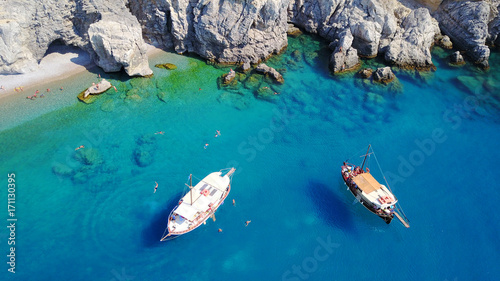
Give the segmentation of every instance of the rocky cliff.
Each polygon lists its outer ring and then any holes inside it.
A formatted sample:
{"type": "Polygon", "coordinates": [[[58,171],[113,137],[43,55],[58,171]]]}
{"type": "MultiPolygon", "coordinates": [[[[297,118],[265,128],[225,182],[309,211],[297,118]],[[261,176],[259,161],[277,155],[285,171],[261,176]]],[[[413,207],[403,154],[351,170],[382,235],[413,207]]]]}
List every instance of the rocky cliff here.
{"type": "Polygon", "coordinates": [[[0,5],[0,73],[24,73],[34,70],[52,42],[59,40],[65,44],[79,47],[90,53],[98,65],[107,71],[118,71],[122,66],[129,75],[147,75],[153,73],[148,65],[145,46],[141,32],[141,28],[136,18],[131,14],[126,6],[126,1],[82,0],[72,1],[68,0],[18,1],[3,1],[0,5]]]}
{"type": "Polygon", "coordinates": [[[177,53],[194,52],[207,59],[221,63],[237,63],[246,61],[256,63],[268,57],[272,54],[280,52],[287,44],[287,11],[288,1],[264,0],[194,0],[190,1],[176,0],[155,1],[139,0],[132,0],[130,6],[132,13],[137,16],[144,28],[144,35],[147,39],[164,47],[173,47],[177,53]]]}
{"type": "Polygon", "coordinates": [[[423,69],[433,68],[430,49],[434,43],[434,36],[442,32],[450,37],[455,46],[467,52],[474,62],[487,68],[490,49],[485,44],[499,44],[500,19],[498,15],[499,0],[472,1],[432,0],[157,0],[118,0],[108,2],[104,0],[0,0],[0,73],[20,73],[34,69],[45,53],[49,45],[56,40],[79,47],[89,52],[98,65],[106,71],[117,71],[123,67],[129,75],[149,75],[151,71],[148,66],[144,40],[165,49],[174,49],[177,53],[193,52],[209,60],[221,63],[259,62],[287,47],[288,21],[309,32],[317,34],[332,42],[334,51],[329,66],[336,71],[355,67],[358,61],[357,56],[371,57],[382,56],[391,64],[401,67],[423,69]]]}
{"type": "Polygon", "coordinates": [[[476,63],[484,67],[488,67],[488,59],[490,54],[490,50],[486,45],[486,39],[489,34],[488,24],[492,19],[490,14],[491,10],[490,6],[493,2],[489,1],[466,1],[444,0],[436,11],[435,16],[439,22],[442,31],[450,37],[455,45],[459,48],[466,51],[470,58],[476,63]]]}

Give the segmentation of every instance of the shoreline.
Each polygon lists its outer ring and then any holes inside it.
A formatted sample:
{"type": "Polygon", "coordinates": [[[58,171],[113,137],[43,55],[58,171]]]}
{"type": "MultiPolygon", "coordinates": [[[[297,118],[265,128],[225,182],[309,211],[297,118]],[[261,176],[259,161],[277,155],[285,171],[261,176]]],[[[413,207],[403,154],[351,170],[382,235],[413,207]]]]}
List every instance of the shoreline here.
{"type": "MultiPolygon", "coordinates": [[[[85,51],[77,47],[61,45],[56,46],[52,46],[48,49],[47,53],[40,62],[36,70],[32,72],[21,74],[4,74],[0,75],[0,87],[4,86],[0,91],[0,104],[7,97],[17,94],[25,96],[33,95],[36,92],[24,91],[27,89],[69,78],[97,66],[91,59],[89,54],[85,51]],[[15,91],[17,87],[22,87],[23,91],[15,91]]],[[[147,43],[147,53],[148,57],[157,54],[163,50],[147,43]]],[[[40,94],[45,93],[47,89],[38,89],[40,94]]],[[[60,90],[58,89],[50,89],[53,90],[60,90]]]]}

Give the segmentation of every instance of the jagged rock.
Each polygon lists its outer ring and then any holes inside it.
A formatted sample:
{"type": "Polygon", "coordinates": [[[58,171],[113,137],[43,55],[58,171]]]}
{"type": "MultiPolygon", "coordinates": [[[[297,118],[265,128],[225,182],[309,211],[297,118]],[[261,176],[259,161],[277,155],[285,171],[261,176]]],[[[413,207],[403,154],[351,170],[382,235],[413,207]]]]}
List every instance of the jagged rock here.
{"type": "Polygon", "coordinates": [[[241,66],[241,70],[244,72],[248,72],[251,68],[251,64],[248,62],[244,62],[241,66]]]}
{"type": "Polygon", "coordinates": [[[463,57],[459,51],[457,51],[450,55],[450,63],[454,65],[461,65],[465,64],[465,61],[463,57]]]}
{"type": "Polygon", "coordinates": [[[207,59],[223,63],[239,63],[245,61],[257,63],[267,58],[271,54],[280,52],[287,44],[287,37],[286,33],[288,29],[287,16],[288,1],[263,0],[245,1],[233,1],[223,0],[203,1],[199,0],[185,1],[155,1],[135,0],[129,5],[132,12],[143,25],[146,38],[168,48],[172,46],[178,53],[193,52],[207,59]]]}
{"type": "Polygon", "coordinates": [[[73,1],[68,0],[52,1],[45,0],[41,1],[15,1],[3,6],[0,15],[0,73],[6,74],[31,72],[36,69],[38,64],[45,54],[50,44],[56,41],[69,45],[77,46],[88,52],[94,60],[108,70],[115,69],[119,70],[123,66],[129,75],[146,75],[152,73],[148,65],[144,44],[141,34],[141,28],[138,22],[132,15],[126,5],[126,1],[85,0],[73,1]],[[95,37],[96,49],[94,49],[89,32],[90,26],[97,24],[93,29],[95,37]]]}
{"type": "Polygon", "coordinates": [[[371,77],[373,73],[373,69],[370,68],[366,68],[364,69],[359,72],[362,78],[366,79],[371,77]]]}
{"type": "Polygon", "coordinates": [[[256,71],[270,76],[271,77],[277,82],[283,84],[284,82],[284,80],[281,74],[273,68],[266,65],[267,64],[262,63],[257,66],[256,71]]]}
{"type": "Polygon", "coordinates": [[[88,32],[91,44],[98,57],[96,63],[106,71],[111,72],[119,71],[123,66],[128,75],[133,76],[142,76],[151,75],[152,71],[149,67],[146,52],[146,47],[142,38],[141,28],[135,18],[131,17],[127,22],[123,22],[111,20],[102,20],[90,25],[88,32]]]}
{"type": "Polygon", "coordinates": [[[384,57],[387,61],[397,66],[404,68],[415,68],[425,70],[434,69],[435,67],[432,62],[432,58],[430,48],[434,42],[434,38],[435,34],[439,33],[439,28],[437,23],[430,15],[428,10],[424,8],[411,11],[403,20],[401,29],[397,32],[394,39],[389,45],[384,57]]]}
{"type": "Polygon", "coordinates": [[[339,40],[333,41],[336,44],[335,48],[331,43],[329,46],[330,48],[334,48],[334,52],[331,54],[329,62],[329,68],[335,73],[337,73],[353,69],[360,65],[357,50],[351,47],[353,42],[353,37],[349,29],[348,29],[341,33],[339,40]]]}
{"type": "Polygon", "coordinates": [[[435,43],[439,46],[445,49],[452,49],[453,47],[453,45],[450,38],[446,35],[437,34],[436,36],[435,34],[435,43]]]}
{"type": "Polygon", "coordinates": [[[462,1],[444,0],[435,13],[435,18],[439,21],[441,30],[452,39],[456,47],[467,52],[467,55],[471,58],[473,62],[484,68],[489,68],[488,60],[490,53],[489,48],[485,45],[488,34],[488,25],[490,18],[490,5],[489,1],[462,1]]]}
{"type": "Polygon", "coordinates": [[[330,70],[336,73],[346,71],[350,71],[354,69],[360,65],[357,50],[351,47],[344,54],[344,50],[332,53],[330,57],[329,66],[330,70]]]}
{"type": "Polygon", "coordinates": [[[387,84],[394,80],[395,76],[390,67],[385,67],[383,68],[378,68],[373,75],[373,80],[380,83],[387,84]]]}
{"type": "Polygon", "coordinates": [[[235,71],[231,69],[228,73],[224,75],[223,79],[223,83],[226,84],[230,84],[236,76],[236,72],[235,71]]]}
{"type": "Polygon", "coordinates": [[[288,35],[293,37],[297,37],[302,34],[302,31],[298,28],[296,27],[292,24],[288,24],[287,36],[288,35]]]}
{"type": "Polygon", "coordinates": [[[349,29],[353,36],[352,47],[358,50],[359,55],[369,57],[374,57],[389,43],[388,39],[393,37],[397,27],[393,10],[397,1],[362,0],[346,1],[327,1],[305,0],[291,0],[289,7],[289,21],[311,33],[316,33],[330,41],[341,38],[341,33],[349,29]]]}

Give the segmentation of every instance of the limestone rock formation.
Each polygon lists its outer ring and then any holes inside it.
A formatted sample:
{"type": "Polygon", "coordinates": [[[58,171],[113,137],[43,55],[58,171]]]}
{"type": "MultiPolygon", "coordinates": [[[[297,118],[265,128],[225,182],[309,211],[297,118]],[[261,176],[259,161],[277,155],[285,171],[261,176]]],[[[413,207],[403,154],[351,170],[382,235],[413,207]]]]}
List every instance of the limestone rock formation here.
{"type": "Polygon", "coordinates": [[[253,63],[257,63],[265,59],[274,53],[280,52],[287,44],[286,32],[288,28],[287,19],[287,0],[243,0],[239,1],[219,0],[208,1],[198,0],[187,1],[171,0],[159,1],[133,0],[130,6],[131,10],[137,17],[144,27],[144,35],[152,42],[156,42],[165,47],[173,46],[177,53],[194,52],[207,59],[222,63],[238,63],[246,61],[253,63]]]}
{"type": "Polygon", "coordinates": [[[434,40],[435,38],[435,43],[445,49],[452,49],[453,47],[453,45],[451,39],[446,35],[436,34],[434,40]]]}
{"type": "Polygon", "coordinates": [[[46,52],[50,44],[56,41],[79,47],[88,52],[98,64],[113,69],[123,66],[130,75],[146,75],[152,73],[147,64],[147,58],[144,52],[144,41],[140,33],[140,26],[126,7],[126,1],[122,0],[109,2],[104,0],[95,0],[25,1],[12,1],[7,5],[0,5],[0,74],[23,73],[33,71],[46,52]],[[97,49],[95,51],[88,35],[89,27],[102,20],[95,27],[102,32],[96,40],[101,40],[103,45],[95,45],[97,49]],[[128,34],[124,33],[128,28],[128,34]]]}
{"type": "Polygon", "coordinates": [[[356,49],[351,47],[353,41],[353,37],[349,29],[347,29],[340,34],[340,40],[336,40],[328,46],[334,50],[330,57],[329,64],[330,70],[336,73],[354,69],[355,68],[360,65],[359,60],[358,53],[356,49]]]}
{"type": "Polygon", "coordinates": [[[373,80],[376,82],[387,84],[394,80],[395,76],[390,67],[385,67],[383,68],[378,68],[373,74],[373,80]]]}
{"type": "Polygon", "coordinates": [[[366,69],[362,69],[359,73],[360,74],[362,78],[366,79],[371,77],[374,71],[373,69],[369,68],[364,68],[366,69]]]}
{"type": "Polygon", "coordinates": [[[130,16],[127,22],[123,21],[103,20],[97,22],[90,25],[88,32],[89,37],[92,47],[97,55],[96,63],[107,72],[114,72],[118,71],[123,67],[129,76],[142,76],[149,75],[153,73],[149,66],[147,57],[145,44],[136,44],[143,40],[140,26],[134,17],[130,16]],[[129,24],[134,22],[137,24],[129,24]]]}
{"type": "Polygon", "coordinates": [[[455,51],[450,57],[450,63],[454,65],[461,65],[465,64],[464,58],[463,57],[459,51],[455,51]]]}
{"type": "Polygon", "coordinates": [[[439,28],[437,22],[432,18],[427,9],[423,8],[419,8],[410,12],[403,20],[401,27],[396,34],[393,41],[390,43],[385,55],[385,59],[389,62],[400,67],[406,68],[410,66],[419,69],[427,70],[434,67],[432,61],[432,57],[430,52],[430,48],[434,42],[434,38],[435,34],[439,34],[439,28]]]}
{"type": "Polygon", "coordinates": [[[485,44],[489,34],[488,29],[488,24],[490,20],[490,13],[491,11],[489,1],[460,1],[446,0],[441,3],[434,16],[439,22],[442,32],[450,37],[455,45],[460,49],[466,51],[467,55],[471,58],[473,62],[485,68],[489,67],[488,59],[490,54],[490,50],[485,44]]]}
{"type": "Polygon", "coordinates": [[[282,84],[283,82],[284,84],[284,80],[281,74],[273,68],[266,65],[267,64],[262,63],[258,65],[255,70],[258,72],[271,76],[275,81],[282,84]]]}

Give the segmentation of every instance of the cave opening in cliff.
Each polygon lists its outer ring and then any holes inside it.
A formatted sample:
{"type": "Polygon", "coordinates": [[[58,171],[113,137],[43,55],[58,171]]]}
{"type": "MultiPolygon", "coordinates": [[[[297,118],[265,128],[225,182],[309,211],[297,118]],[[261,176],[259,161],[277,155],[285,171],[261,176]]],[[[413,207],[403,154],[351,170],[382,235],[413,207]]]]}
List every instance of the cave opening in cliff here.
{"type": "Polygon", "coordinates": [[[58,54],[67,57],[72,62],[79,65],[88,65],[91,61],[91,57],[86,51],[79,47],[71,45],[67,45],[62,39],[56,39],[50,43],[44,55],[44,58],[53,54],[58,54]]]}

